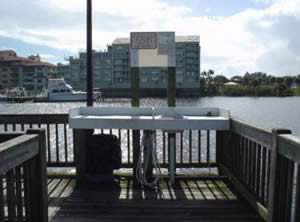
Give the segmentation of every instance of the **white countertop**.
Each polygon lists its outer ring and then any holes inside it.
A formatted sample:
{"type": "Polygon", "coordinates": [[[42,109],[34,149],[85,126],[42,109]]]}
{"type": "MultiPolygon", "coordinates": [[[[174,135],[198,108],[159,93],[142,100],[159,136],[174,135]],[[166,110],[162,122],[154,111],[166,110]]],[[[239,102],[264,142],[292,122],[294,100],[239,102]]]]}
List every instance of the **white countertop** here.
{"type": "Polygon", "coordinates": [[[159,129],[164,130],[229,130],[229,114],[224,111],[220,112],[220,110],[213,108],[211,110],[206,108],[196,108],[192,107],[182,108],[159,108],[156,110],[150,107],[148,108],[128,108],[116,107],[112,108],[92,107],[79,107],[71,110],[69,119],[70,127],[76,129],[130,129],[153,130],[159,129]],[[203,115],[209,112],[209,116],[203,115]],[[160,116],[159,113],[163,113],[160,116]]]}

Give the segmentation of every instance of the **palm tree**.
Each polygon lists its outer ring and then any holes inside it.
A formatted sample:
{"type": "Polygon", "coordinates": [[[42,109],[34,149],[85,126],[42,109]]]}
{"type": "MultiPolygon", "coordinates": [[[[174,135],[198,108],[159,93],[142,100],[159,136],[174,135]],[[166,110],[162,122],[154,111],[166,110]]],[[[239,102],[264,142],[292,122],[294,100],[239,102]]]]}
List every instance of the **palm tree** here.
{"type": "Polygon", "coordinates": [[[209,70],[207,73],[207,92],[209,96],[211,93],[211,88],[212,76],[214,75],[214,71],[213,70],[209,70]]]}

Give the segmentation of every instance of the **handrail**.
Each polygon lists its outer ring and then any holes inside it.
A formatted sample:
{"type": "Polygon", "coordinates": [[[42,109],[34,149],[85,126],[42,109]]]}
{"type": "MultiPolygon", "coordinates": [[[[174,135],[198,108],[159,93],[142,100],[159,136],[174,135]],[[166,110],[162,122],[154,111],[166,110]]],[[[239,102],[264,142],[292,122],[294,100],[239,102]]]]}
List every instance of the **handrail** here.
{"type": "Polygon", "coordinates": [[[27,114],[23,113],[25,114],[0,114],[0,123],[3,124],[54,124],[58,123],[63,124],[67,124],[68,122],[68,113],[55,114],[53,113],[33,114],[27,114]]]}
{"type": "MultiPolygon", "coordinates": [[[[74,147],[74,131],[69,128],[69,119],[67,113],[54,114],[44,113],[42,114],[0,114],[0,130],[8,132],[23,131],[29,128],[42,128],[46,129],[47,165],[49,167],[74,167],[75,163],[74,159],[75,155],[73,147],[74,147]]],[[[179,139],[177,146],[177,161],[176,166],[179,168],[187,168],[191,167],[196,168],[200,168],[209,166],[214,167],[216,166],[214,158],[214,144],[214,131],[199,130],[188,130],[176,135],[179,139]]],[[[132,168],[134,165],[134,159],[132,142],[132,131],[128,129],[114,130],[101,129],[96,133],[107,133],[116,135],[120,140],[124,154],[122,160],[122,168],[132,168]]],[[[160,155],[161,167],[168,167],[168,136],[160,130],[161,131],[157,131],[157,141],[160,141],[160,151],[162,155],[160,155]]]]}
{"type": "Polygon", "coordinates": [[[16,133],[10,135],[15,138],[9,138],[9,134],[7,132],[3,137],[9,140],[0,143],[0,175],[2,175],[0,178],[0,221],[5,221],[7,217],[8,221],[25,221],[23,220],[34,222],[48,222],[48,216],[47,183],[47,177],[45,151],[45,130],[38,129],[36,130],[29,130],[23,135],[16,133]],[[4,210],[5,205],[7,205],[7,211],[4,210]],[[7,186],[3,186],[5,182],[7,186]]]}
{"type": "Polygon", "coordinates": [[[6,173],[10,170],[22,164],[26,161],[30,159],[39,153],[39,136],[37,135],[23,135],[15,138],[2,143],[1,142],[0,149],[0,173],[1,175],[6,173]]]}
{"type": "Polygon", "coordinates": [[[300,164],[300,138],[292,135],[279,135],[278,140],[278,147],[279,154],[296,163],[300,164]]]}
{"type": "Polygon", "coordinates": [[[42,114],[0,114],[0,130],[7,132],[24,131],[28,129],[37,128],[43,128],[46,130],[47,162],[48,166],[52,166],[59,167],[63,166],[66,167],[71,167],[75,165],[73,158],[74,157],[73,148],[73,135],[72,131],[68,127],[68,114],[66,113],[57,114],[53,113],[44,113],[42,114]],[[65,154],[62,158],[61,154],[65,154]]]}
{"type": "Polygon", "coordinates": [[[253,125],[254,124],[247,123],[243,121],[236,118],[231,118],[231,131],[236,133],[247,138],[256,142],[268,148],[270,148],[272,144],[272,134],[271,130],[264,129],[253,125]]]}
{"type": "Polygon", "coordinates": [[[289,130],[281,129],[266,130],[252,125],[236,119],[231,119],[231,131],[217,131],[217,154],[216,154],[220,172],[228,176],[228,178],[267,222],[300,220],[300,142],[300,138],[292,135],[281,135],[291,133],[289,130]],[[297,175],[295,175],[295,168],[297,168],[297,175]],[[292,211],[292,206],[296,207],[292,211]],[[293,196],[294,191],[296,195],[293,196]]]}

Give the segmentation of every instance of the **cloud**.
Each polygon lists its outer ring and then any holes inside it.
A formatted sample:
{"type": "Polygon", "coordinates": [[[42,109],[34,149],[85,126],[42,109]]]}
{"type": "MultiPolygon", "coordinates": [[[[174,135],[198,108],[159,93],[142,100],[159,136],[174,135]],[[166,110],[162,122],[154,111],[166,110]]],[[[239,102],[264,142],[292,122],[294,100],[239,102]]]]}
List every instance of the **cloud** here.
{"type": "MultiPolygon", "coordinates": [[[[213,69],[218,73],[222,73],[230,76],[243,74],[247,71],[251,72],[258,71],[270,72],[277,75],[286,74],[298,74],[300,69],[299,61],[300,51],[300,44],[298,40],[299,33],[297,28],[300,24],[300,0],[253,0],[268,5],[264,9],[248,10],[226,17],[195,16],[194,9],[182,4],[175,4],[167,3],[162,0],[132,0],[128,1],[112,0],[96,0],[94,4],[94,15],[93,19],[94,25],[94,48],[103,49],[117,37],[128,37],[130,31],[153,31],[174,30],[179,34],[195,34],[201,36],[202,60],[202,69],[213,69]]],[[[85,47],[85,1],[79,0],[33,0],[29,1],[11,0],[5,0],[0,9],[1,18],[0,23],[0,35],[21,40],[31,44],[44,45],[54,48],[71,50],[73,53],[85,47]]]]}
{"type": "Polygon", "coordinates": [[[256,3],[260,3],[268,5],[273,3],[277,1],[278,0],[252,0],[256,3]]]}
{"type": "Polygon", "coordinates": [[[300,12],[299,8],[300,4],[299,0],[282,1],[284,0],[275,2],[273,5],[258,16],[249,20],[246,27],[251,33],[255,33],[255,40],[262,49],[261,53],[256,55],[256,65],[257,69],[267,72],[274,73],[278,75],[291,74],[300,74],[300,68],[299,60],[300,54],[300,44],[299,40],[300,32],[298,28],[300,25],[300,12]]]}
{"type": "Polygon", "coordinates": [[[39,56],[43,59],[47,59],[45,60],[50,59],[56,59],[57,57],[57,56],[50,54],[40,54],[39,56]]]}

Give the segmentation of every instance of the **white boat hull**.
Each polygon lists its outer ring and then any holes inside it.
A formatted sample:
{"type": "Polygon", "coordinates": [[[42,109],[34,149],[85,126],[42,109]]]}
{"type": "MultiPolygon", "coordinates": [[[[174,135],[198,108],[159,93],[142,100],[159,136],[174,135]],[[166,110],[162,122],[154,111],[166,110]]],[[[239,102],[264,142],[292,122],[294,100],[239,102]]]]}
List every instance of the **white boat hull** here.
{"type": "MultiPolygon", "coordinates": [[[[53,101],[51,102],[58,101],[86,101],[87,99],[87,93],[83,92],[79,93],[63,93],[49,94],[48,97],[48,101],[53,101]]],[[[101,93],[93,93],[93,97],[94,101],[97,100],[101,100],[101,93]]]]}
{"type": "MultiPolygon", "coordinates": [[[[53,101],[86,101],[87,99],[87,92],[77,91],[73,90],[73,88],[64,81],[65,80],[61,78],[59,79],[49,79],[48,82],[48,101],[52,102],[53,101]]],[[[96,100],[101,100],[101,92],[95,91],[93,93],[93,99],[96,100]]]]}

